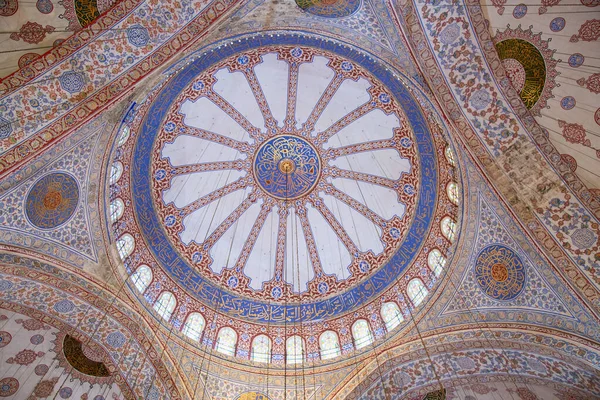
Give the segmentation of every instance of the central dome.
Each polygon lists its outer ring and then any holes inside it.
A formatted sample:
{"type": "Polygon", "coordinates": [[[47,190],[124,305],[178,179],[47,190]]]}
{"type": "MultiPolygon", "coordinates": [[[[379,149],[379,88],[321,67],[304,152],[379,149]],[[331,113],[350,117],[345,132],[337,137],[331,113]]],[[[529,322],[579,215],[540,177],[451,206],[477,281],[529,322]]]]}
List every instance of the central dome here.
{"type": "MultiPolygon", "coordinates": [[[[142,130],[156,135],[152,151],[154,174],[155,210],[165,229],[169,241],[187,263],[211,281],[225,285],[230,290],[251,298],[289,302],[324,297],[350,289],[378,270],[394,255],[404,239],[413,218],[418,196],[420,167],[417,161],[413,134],[405,113],[382,83],[365,68],[330,51],[303,46],[264,46],[234,53],[190,78],[181,92],[167,103],[160,129],[142,130]]],[[[174,80],[187,75],[183,70],[174,80]]],[[[140,215],[148,213],[140,207],[140,215]]]]}
{"type": "Polygon", "coordinates": [[[319,37],[284,34],[271,36],[249,37],[207,51],[170,76],[139,108],[131,129],[134,141],[123,146],[120,161],[131,175],[124,178],[123,204],[131,204],[135,218],[119,225],[117,235],[131,235],[135,264],[148,266],[161,282],[153,291],[171,290],[225,314],[248,321],[277,323],[329,319],[361,307],[381,296],[399,296],[412,276],[430,287],[436,276],[422,266],[431,251],[446,255],[447,242],[440,234],[440,222],[453,203],[439,196],[439,187],[451,181],[451,166],[438,167],[438,153],[443,157],[446,144],[441,135],[433,136],[428,119],[404,82],[377,61],[347,47],[319,37]]]}

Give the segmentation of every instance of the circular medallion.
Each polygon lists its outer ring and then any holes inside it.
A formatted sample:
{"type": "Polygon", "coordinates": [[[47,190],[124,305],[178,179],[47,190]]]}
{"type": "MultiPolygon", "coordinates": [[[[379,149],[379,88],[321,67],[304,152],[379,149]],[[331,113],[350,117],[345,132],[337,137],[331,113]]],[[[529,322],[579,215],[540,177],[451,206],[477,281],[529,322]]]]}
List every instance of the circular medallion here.
{"type": "Polygon", "coordinates": [[[38,345],[44,342],[44,336],[40,334],[37,334],[30,337],[30,343],[34,345],[38,345]]]}
{"type": "Polygon", "coordinates": [[[0,331],[0,348],[7,346],[11,341],[12,339],[12,337],[10,333],[5,331],[0,331]]]}
{"type": "Polygon", "coordinates": [[[399,276],[421,274],[414,262],[424,248],[425,241],[438,241],[438,231],[432,229],[437,213],[454,205],[439,203],[440,174],[448,171],[437,167],[436,153],[428,150],[437,146],[422,108],[402,81],[380,62],[344,45],[316,36],[283,34],[248,38],[195,59],[157,89],[140,110],[140,126],[132,128],[134,138],[123,145],[119,160],[132,173],[123,176],[123,201],[132,205],[134,215],[145,217],[142,225],[134,217],[118,229],[137,237],[133,258],[162,270],[170,287],[178,286],[177,295],[191,296],[207,306],[219,306],[219,311],[253,323],[280,322],[283,314],[289,322],[320,320],[360,307],[393,286],[399,276]],[[302,313],[296,313],[298,302],[302,302],[302,313]]]}
{"type": "Polygon", "coordinates": [[[259,186],[267,193],[275,198],[291,200],[307,194],[317,183],[320,173],[320,160],[316,150],[309,142],[299,137],[288,135],[283,135],[272,138],[263,143],[255,156],[254,165],[255,178],[259,186]]]}
{"type": "Polygon", "coordinates": [[[35,367],[34,372],[37,376],[43,376],[47,373],[49,369],[48,365],[44,364],[39,364],[35,367]]]}
{"type": "Polygon", "coordinates": [[[576,68],[580,67],[583,63],[585,59],[583,55],[579,53],[575,53],[570,56],[568,62],[571,67],[576,68]]]}
{"type": "Polygon", "coordinates": [[[6,378],[4,378],[0,380],[0,397],[8,397],[13,395],[18,391],[19,387],[19,382],[17,379],[10,377],[6,378]]]}
{"type": "Polygon", "coordinates": [[[571,96],[567,96],[563,98],[562,98],[560,102],[562,108],[566,110],[570,110],[574,108],[576,104],[576,100],[571,96]]]}
{"type": "Polygon", "coordinates": [[[39,228],[44,229],[52,229],[60,226],[67,222],[73,215],[77,206],[79,199],[79,189],[75,178],[69,174],[62,172],[57,172],[46,175],[35,183],[27,195],[25,203],[25,209],[26,215],[30,223],[39,228]]]}
{"type": "Polygon", "coordinates": [[[527,5],[523,4],[518,4],[513,10],[513,17],[517,19],[523,18],[527,13],[528,9],[527,5]]]}
{"type": "Polygon", "coordinates": [[[0,3],[0,16],[7,17],[12,15],[15,14],[18,9],[18,0],[2,0],[0,3]]]}
{"type": "Polygon", "coordinates": [[[63,387],[59,390],[59,394],[62,399],[67,399],[71,397],[73,392],[73,390],[69,387],[63,387]]]}
{"type": "Polygon", "coordinates": [[[499,300],[511,300],[517,297],[523,289],[525,284],[525,267],[518,255],[509,248],[501,245],[490,245],[483,249],[479,254],[476,260],[475,267],[475,277],[479,286],[485,294],[494,299],[499,300]]]}
{"type": "Polygon", "coordinates": [[[554,32],[558,32],[564,29],[565,25],[565,19],[561,17],[556,17],[558,18],[554,18],[550,23],[550,29],[554,32]]]}

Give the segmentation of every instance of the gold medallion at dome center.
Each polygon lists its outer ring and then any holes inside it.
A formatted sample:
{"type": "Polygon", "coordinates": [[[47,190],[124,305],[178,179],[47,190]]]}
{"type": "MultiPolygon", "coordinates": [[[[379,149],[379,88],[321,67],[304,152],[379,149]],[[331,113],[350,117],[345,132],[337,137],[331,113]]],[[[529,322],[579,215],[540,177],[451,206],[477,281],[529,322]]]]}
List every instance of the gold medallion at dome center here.
{"type": "Polygon", "coordinates": [[[44,196],[43,200],[43,204],[46,209],[50,210],[54,210],[58,208],[62,201],[62,195],[60,192],[56,191],[50,191],[44,196]]]}
{"type": "Polygon", "coordinates": [[[492,266],[491,271],[491,275],[494,280],[498,282],[503,282],[507,280],[508,278],[508,272],[507,268],[504,264],[500,263],[497,263],[492,266]]]}
{"type": "Polygon", "coordinates": [[[278,166],[280,171],[285,174],[289,174],[295,171],[295,162],[290,159],[283,159],[279,162],[278,166]]]}

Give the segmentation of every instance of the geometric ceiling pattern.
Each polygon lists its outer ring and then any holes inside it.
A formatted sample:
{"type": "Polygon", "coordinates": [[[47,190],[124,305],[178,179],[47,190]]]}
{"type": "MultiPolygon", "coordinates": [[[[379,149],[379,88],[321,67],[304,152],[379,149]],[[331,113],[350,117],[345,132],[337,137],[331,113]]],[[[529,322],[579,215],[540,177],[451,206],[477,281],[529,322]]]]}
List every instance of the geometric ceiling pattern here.
{"type": "Polygon", "coordinates": [[[457,399],[600,399],[600,141],[599,76],[600,4],[596,1],[509,3],[505,1],[346,0],[318,1],[221,0],[94,2],[42,0],[32,3],[10,0],[0,3],[0,24],[6,40],[0,42],[0,356],[0,396],[9,398],[282,400],[293,399],[418,399],[442,397],[457,399]]]}

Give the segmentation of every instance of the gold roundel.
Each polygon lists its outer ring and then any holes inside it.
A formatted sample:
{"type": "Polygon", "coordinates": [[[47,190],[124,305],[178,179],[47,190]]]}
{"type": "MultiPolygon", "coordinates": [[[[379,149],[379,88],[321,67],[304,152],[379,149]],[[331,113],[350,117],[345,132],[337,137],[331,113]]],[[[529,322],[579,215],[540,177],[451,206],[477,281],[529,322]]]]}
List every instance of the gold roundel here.
{"type": "Polygon", "coordinates": [[[279,168],[282,173],[287,174],[293,173],[295,169],[295,162],[290,159],[284,159],[279,162],[279,168]]]}
{"type": "Polygon", "coordinates": [[[298,198],[309,193],[316,185],[320,177],[321,163],[317,150],[306,140],[301,137],[293,135],[281,135],[270,138],[261,145],[254,158],[254,170],[256,183],[269,195],[275,198],[289,200],[298,198]]]}
{"type": "Polygon", "coordinates": [[[495,263],[491,268],[491,274],[493,279],[498,282],[503,282],[507,280],[508,278],[508,272],[507,268],[504,264],[500,263],[495,263]]]}

